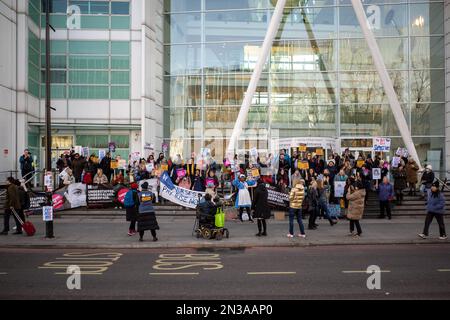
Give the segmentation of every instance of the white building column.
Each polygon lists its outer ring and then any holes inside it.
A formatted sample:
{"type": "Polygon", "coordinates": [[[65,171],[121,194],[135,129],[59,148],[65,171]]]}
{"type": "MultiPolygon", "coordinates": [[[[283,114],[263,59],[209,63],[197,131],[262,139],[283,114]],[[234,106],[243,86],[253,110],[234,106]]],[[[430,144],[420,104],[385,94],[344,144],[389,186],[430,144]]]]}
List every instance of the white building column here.
{"type": "MultiPolygon", "coordinates": [[[[445,126],[446,144],[445,148],[446,152],[445,165],[446,170],[450,170],[450,1],[445,1],[444,14],[444,33],[445,55],[445,76],[446,82],[445,99],[446,103],[445,105],[446,117],[445,126]]],[[[450,174],[447,173],[447,177],[450,177],[450,174]]]]}

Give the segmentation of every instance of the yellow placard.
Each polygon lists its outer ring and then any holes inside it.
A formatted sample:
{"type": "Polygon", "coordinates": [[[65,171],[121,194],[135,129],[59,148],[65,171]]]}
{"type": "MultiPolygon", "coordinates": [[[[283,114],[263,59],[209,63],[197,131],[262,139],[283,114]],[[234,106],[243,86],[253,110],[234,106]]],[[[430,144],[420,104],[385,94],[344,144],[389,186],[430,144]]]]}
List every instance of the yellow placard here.
{"type": "Polygon", "coordinates": [[[252,169],[251,171],[251,175],[254,177],[259,177],[260,175],[259,170],[257,169],[252,169]]]}
{"type": "Polygon", "coordinates": [[[163,164],[161,165],[161,169],[164,173],[164,171],[168,171],[169,167],[167,164],[163,164]]]}
{"type": "Polygon", "coordinates": [[[309,162],[305,161],[299,161],[298,164],[298,169],[303,170],[308,170],[309,168],[309,162]]]}
{"type": "Polygon", "coordinates": [[[303,144],[299,146],[298,149],[299,152],[306,152],[307,150],[307,146],[303,144]]]}
{"type": "Polygon", "coordinates": [[[119,165],[118,161],[116,160],[111,160],[110,168],[113,169],[118,169],[119,165]]]}
{"type": "Polygon", "coordinates": [[[358,160],[357,162],[357,166],[358,168],[362,168],[362,167],[365,163],[365,161],[363,160],[358,160]]]}
{"type": "Polygon", "coordinates": [[[316,155],[319,156],[324,156],[324,150],[322,149],[316,149],[316,155]]]}

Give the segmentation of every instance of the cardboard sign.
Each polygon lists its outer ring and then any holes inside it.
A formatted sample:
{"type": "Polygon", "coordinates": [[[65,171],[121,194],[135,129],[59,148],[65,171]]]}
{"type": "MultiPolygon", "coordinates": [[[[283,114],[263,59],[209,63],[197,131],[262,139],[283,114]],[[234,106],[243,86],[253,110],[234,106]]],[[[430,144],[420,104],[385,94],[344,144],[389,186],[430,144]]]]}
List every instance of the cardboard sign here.
{"type": "Polygon", "coordinates": [[[257,178],[260,177],[260,173],[259,170],[255,168],[256,169],[252,169],[251,172],[253,178],[257,178]]]}
{"type": "Polygon", "coordinates": [[[380,180],[381,178],[381,169],[379,168],[373,168],[372,171],[372,179],[375,180],[380,180]]]}
{"type": "Polygon", "coordinates": [[[408,157],[409,154],[407,149],[405,148],[398,148],[396,152],[396,155],[400,157],[406,157],[404,158],[408,157]]]}
{"type": "Polygon", "coordinates": [[[306,144],[302,144],[298,147],[298,151],[301,152],[307,152],[307,146],[306,144]]]}
{"type": "Polygon", "coordinates": [[[127,164],[126,160],[122,159],[118,161],[118,169],[126,169],[127,165],[127,164]]]}
{"type": "Polygon", "coordinates": [[[258,157],[258,152],[256,148],[252,148],[250,151],[250,156],[255,157],[255,158],[258,157]]]}
{"type": "Polygon", "coordinates": [[[106,155],[106,151],[107,150],[101,149],[99,151],[99,161],[101,161],[106,155]]]}
{"type": "Polygon", "coordinates": [[[114,169],[118,169],[119,168],[119,164],[117,160],[111,160],[110,168],[114,170],[114,169]]]}
{"type": "Polygon", "coordinates": [[[308,170],[309,168],[309,162],[307,161],[299,161],[298,164],[298,169],[303,170],[308,170]]]}
{"type": "Polygon", "coordinates": [[[357,168],[362,168],[362,167],[365,163],[365,161],[363,160],[358,160],[357,163],[357,168]]]}
{"type": "Polygon", "coordinates": [[[52,172],[47,172],[44,178],[44,184],[46,192],[52,192],[53,190],[53,177],[52,172]]]}
{"type": "Polygon", "coordinates": [[[164,173],[164,171],[168,171],[169,167],[167,164],[161,164],[161,169],[164,173]]]}
{"type": "Polygon", "coordinates": [[[324,150],[322,149],[316,149],[316,152],[315,152],[317,156],[324,156],[324,150]]]}
{"type": "Polygon", "coordinates": [[[148,163],[146,166],[146,171],[150,173],[154,170],[154,164],[152,163],[148,163]]]}
{"type": "Polygon", "coordinates": [[[87,158],[87,156],[88,158],[90,154],[90,150],[89,147],[83,147],[82,149],[82,153],[81,155],[87,158]]]}

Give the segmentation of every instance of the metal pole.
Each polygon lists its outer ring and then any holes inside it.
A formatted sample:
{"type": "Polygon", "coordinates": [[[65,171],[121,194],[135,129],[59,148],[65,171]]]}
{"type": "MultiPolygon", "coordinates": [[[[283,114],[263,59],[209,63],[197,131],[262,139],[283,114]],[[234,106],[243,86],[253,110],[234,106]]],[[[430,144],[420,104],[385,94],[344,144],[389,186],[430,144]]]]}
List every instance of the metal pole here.
{"type": "MultiPolygon", "coordinates": [[[[46,24],[46,30],[45,32],[46,36],[45,40],[46,46],[46,68],[45,72],[46,76],[46,95],[45,100],[46,136],[46,168],[47,172],[51,172],[52,170],[51,147],[52,143],[51,132],[51,80],[50,57],[50,52],[51,54],[50,45],[50,0],[46,0],[45,4],[46,24]]],[[[46,238],[54,238],[53,227],[53,221],[47,221],[46,224],[46,238]]],[[[47,195],[48,199],[48,205],[51,205],[52,201],[52,193],[48,191],[47,195]]]]}
{"type": "Polygon", "coordinates": [[[227,154],[226,156],[232,159],[235,152],[238,137],[240,136],[243,126],[247,119],[250,106],[262,73],[263,68],[266,62],[272,46],[273,42],[281,21],[286,3],[286,0],[278,0],[267,32],[263,44],[262,49],[254,70],[246,93],[237,119],[231,136],[227,150],[227,154]]]}
{"type": "Polygon", "coordinates": [[[366,41],[371,53],[373,60],[386,94],[388,98],[391,109],[404,142],[410,154],[417,163],[421,171],[423,170],[418,154],[411,137],[411,134],[402,110],[397,96],[383,60],[382,56],[371,29],[369,28],[367,18],[362,4],[360,0],[351,0],[355,13],[357,17],[366,41]]]}

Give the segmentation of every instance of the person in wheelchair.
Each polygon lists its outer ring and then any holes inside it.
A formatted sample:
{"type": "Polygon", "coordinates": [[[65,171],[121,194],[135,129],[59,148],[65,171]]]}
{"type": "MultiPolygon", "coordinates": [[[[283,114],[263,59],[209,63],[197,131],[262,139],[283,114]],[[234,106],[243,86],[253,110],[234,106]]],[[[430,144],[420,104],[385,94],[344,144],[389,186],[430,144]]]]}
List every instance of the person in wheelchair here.
{"type": "Polygon", "coordinates": [[[215,216],[217,208],[216,204],[212,201],[212,197],[211,194],[206,193],[204,199],[205,201],[201,202],[198,206],[198,208],[199,222],[200,226],[206,226],[210,228],[214,228],[215,226],[215,216]]]}

